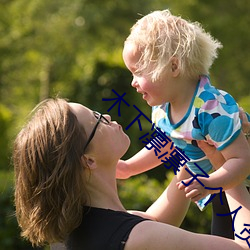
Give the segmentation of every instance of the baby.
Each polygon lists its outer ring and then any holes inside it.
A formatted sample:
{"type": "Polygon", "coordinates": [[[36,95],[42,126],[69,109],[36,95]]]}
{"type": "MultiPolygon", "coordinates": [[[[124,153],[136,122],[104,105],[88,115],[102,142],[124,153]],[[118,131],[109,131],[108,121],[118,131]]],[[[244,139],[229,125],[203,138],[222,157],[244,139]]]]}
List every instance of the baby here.
{"type": "MultiPolygon", "coordinates": [[[[217,50],[222,47],[221,43],[205,32],[199,23],[193,23],[171,14],[168,10],[152,12],[138,20],[131,30],[130,34],[125,42],[123,53],[123,58],[126,66],[133,75],[132,85],[142,97],[152,108],[152,121],[170,137],[176,146],[183,150],[190,160],[187,164],[190,173],[204,175],[205,171],[210,177],[198,177],[204,185],[203,187],[196,179],[185,189],[186,196],[194,201],[204,203],[210,199],[208,195],[218,193],[218,187],[224,190],[229,189],[243,182],[250,175],[250,149],[244,135],[241,131],[241,125],[238,106],[232,96],[224,91],[216,89],[211,83],[209,75],[209,70],[214,60],[217,56],[217,50]],[[222,154],[226,161],[217,171],[211,173],[212,165],[198,145],[199,139],[215,146],[222,154]],[[201,199],[206,197],[205,202],[201,199]]],[[[118,165],[117,178],[125,178],[145,171],[157,166],[161,163],[152,150],[144,149],[126,161],[121,161],[118,165]]],[[[193,177],[188,180],[184,180],[182,185],[187,184],[193,177]]]]}

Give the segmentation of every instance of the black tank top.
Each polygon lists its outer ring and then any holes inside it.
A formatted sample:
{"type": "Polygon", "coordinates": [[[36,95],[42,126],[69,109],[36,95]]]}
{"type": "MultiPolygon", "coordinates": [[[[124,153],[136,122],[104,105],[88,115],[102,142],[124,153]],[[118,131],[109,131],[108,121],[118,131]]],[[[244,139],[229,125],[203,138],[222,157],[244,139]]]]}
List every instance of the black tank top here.
{"type": "Polygon", "coordinates": [[[123,250],[130,233],[134,226],[143,221],[148,220],[141,217],[124,212],[116,211],[108,209],[95,208],[91,207],[85,207],[84,215],[81,223],[79,227],[74,230],[70,235],[66,243],[66,250],[123,250]]]}

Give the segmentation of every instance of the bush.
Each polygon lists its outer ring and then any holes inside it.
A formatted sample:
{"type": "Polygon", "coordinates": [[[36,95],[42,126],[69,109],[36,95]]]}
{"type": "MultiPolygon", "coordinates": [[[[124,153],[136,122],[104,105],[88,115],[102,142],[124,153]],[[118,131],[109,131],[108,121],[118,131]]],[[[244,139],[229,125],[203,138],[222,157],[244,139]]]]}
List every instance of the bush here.
{"type": "Polygon", "coordinates": [[[7,147],[9,140],[11,123],[12,121],[12,114],[10,110],[2,104],[0,102],[0,138],[1,138],[0,142],[0,146],[1,150],[0,151],[0,170],[7,169],[9,165],[9,161],[8,156],[9,158],[10,149],[8,145],[7,147]]]}
{"type": "MultiPolygon", "coordinates": [[[[126,209],[138,210],[145,211],[159,196],[170,182],[174,175],[173,173],[168,173],[166,181],[162,182],[162,183],[157,180],[152,178],[148,178],[147,174],[143,174],[124,180],[120,180],[118,183],[119,196],[120,196],[122,202],[126,209]]],[[[211,204],[202,213],[195,204],[191,203],[190,207],[186,216],[180,228],[199,233],[210,233],[211,221],[212,215],[211,204]]]]}
{"type": "Polygon", "coordinates": [[[0,249],[17,250],[27,250],[42,249],[40,248],[33,248],[28,242],[23,240],[20,236],[20,229],[17,222],[15,215],[14,203],[13,188],[13,173],[5,171],[0,171],[0,226],[0,249]]]}

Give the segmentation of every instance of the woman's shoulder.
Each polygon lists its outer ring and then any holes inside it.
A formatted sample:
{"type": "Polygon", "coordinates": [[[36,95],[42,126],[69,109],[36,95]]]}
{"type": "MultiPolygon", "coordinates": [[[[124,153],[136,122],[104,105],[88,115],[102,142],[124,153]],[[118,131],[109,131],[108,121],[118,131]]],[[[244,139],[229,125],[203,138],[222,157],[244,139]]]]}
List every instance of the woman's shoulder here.
{"type": "Polygon", "coordinates": [[[145,219],[139,216],[135,215],[122,211],[117,211],[109,209],[90,207],[84,207],[83,219],[81,223],[69,236],[67,243],[67,249],[71,249],[73,250],[80,246],[84,249],[120,249],[121,245],[126,241],[131,231],[135,225],[147,219],[145,219]]]}

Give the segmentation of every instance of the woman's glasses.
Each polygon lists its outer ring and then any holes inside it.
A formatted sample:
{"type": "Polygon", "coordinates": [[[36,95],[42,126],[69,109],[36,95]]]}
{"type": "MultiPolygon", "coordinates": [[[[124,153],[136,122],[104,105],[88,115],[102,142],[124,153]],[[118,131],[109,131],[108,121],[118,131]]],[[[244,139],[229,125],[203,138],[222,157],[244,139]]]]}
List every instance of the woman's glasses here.
{"type": "Polygon", "coordinates": [[[84,152],[85,151],[87,147],[93,138],[94,136],[98,126],[100,122],[101,122],[108,125],[109,123],[110,125],[110,121],[107,119],[100,113],[96,111],[93,111],[93,113],[95,117],[97,120],[97,122],[92,131],[86,144],[84,148],[84,152]]]}

